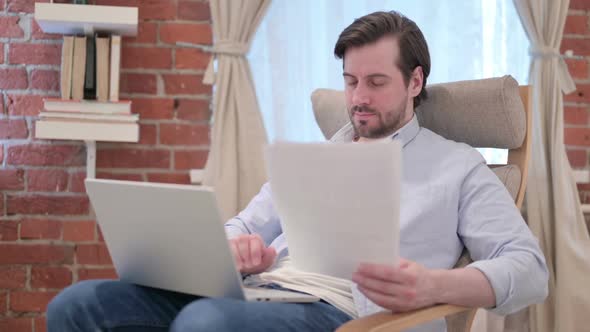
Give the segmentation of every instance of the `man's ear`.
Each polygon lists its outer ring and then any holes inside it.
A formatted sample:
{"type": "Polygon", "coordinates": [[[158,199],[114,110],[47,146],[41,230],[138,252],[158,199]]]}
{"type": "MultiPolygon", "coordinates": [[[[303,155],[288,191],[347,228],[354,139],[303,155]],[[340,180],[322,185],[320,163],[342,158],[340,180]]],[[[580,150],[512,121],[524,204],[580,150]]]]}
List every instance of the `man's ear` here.
{"type": "Polygon", "coordinates": [[[413,71],[410,80],[408,88],[411,97],[415,97],[420,94],[421,90],[422,90],[423,78],[423,71],[421,66],[417,66],[413,71]]]}

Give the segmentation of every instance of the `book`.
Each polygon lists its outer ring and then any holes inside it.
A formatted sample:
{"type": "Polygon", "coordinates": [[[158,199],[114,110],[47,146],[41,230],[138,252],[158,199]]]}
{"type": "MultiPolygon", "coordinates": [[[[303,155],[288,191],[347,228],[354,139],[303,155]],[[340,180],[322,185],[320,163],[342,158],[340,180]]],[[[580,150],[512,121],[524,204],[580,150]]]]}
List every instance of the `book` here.
{"type": "Polygon", "coordinates": [[[35,127],[35,137],[42,139],[54,139],[77,140],[99,141],[120,142],[137,142],[139,139],[139,125],[135,123],[116,123],[77,121],[37,120],[35,127]]]}
{"type": "Polygon", "coordinates": [[[96,67],[96,52],[95,37],[87,37],[86,48],[86,64],[85,71],[84,94],[84,99],[90,100],[94,100],[96,97],[96,77],[95,73],[96,67]]]}
{"type": "Polygon", "coordinates": [[[129,122],[134,123],[138,122],[139,118],[137,114],[124,115],[108,114],[84,113],[62,112],[40,112],[39,115],[42,119],[54,119],[63,120],[67,119],[80,120],[84,120],[94,122],[94,121],[117,122],[129,122]]]}
{"type": "Polygon", "coordinates": [[[60,84],[60,91],[62,99],[70,99],[72,95],[72,70],[74,54],[74,36],[63,36],[62,53],[61,61],[60,84]]]}
{"type": "Polygon", "coordinates": [[[98,101],[105,102],[109,99],[109,74],[110,70],[109,65],[109,56],[110,42],[108,37],[97,37],[96,40],[96,98],[98,101]]]}
{"type": "Polygon", "coordinates": [[[131,114],[131,101],[127,100],[123,100],[116,102],[80,101],[70,100],[66,100],[51,98],[46,98],[44,101],[44,107],[46,111],[68,112],[81,113],[115,114],[126,115],[131,114]]]}
{"type": "Polygon", "coordinates": [[[110,63],[110,75],[109,96],[109,100],[114,102],[119,100],[119,91],[120,69],[121,45],[121,36],[117,35],[112,35],[111,38],[110,63]]]}
{"type": "Polygon", "coordinates": [[[72,72],[72,99],[77,100],[82,100],[84,96],[85,67],[86,65],[86,36],[76,36],[74,39],[74,52],[72,72]]]}

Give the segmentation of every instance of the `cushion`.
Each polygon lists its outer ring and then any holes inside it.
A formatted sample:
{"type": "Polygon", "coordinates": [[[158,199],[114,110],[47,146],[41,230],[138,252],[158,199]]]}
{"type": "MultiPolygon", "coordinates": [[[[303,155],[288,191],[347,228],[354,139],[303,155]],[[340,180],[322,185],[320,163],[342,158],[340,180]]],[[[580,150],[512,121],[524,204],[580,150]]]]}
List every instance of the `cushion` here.
{"type": "Polygon", "coordinates": [[[511,196],[515,202],[520,187],[521,177],[521,173],[520,168],[516,165],[509,164],[511,165],[490,165],[491,168],[499,179],[500,179],[507,189],[511,196]]]}
{"type": "MultiPolygon", "coordinates": [[[[415,110],[421,125],[448,139],[469,144],[475,147],[487,147],[511,149],[521,146],[524,139],[526,127],[524,108],[519,92],[518,83],[510,75],[496,78],[454,82],[427,86],[428,98],[415,110]]],[[[343,91],[327,89],[318,89],[313,92],[311,97],[315,118],[324,136],[328,139],[345,124],[349,121],[343,91]]]]}

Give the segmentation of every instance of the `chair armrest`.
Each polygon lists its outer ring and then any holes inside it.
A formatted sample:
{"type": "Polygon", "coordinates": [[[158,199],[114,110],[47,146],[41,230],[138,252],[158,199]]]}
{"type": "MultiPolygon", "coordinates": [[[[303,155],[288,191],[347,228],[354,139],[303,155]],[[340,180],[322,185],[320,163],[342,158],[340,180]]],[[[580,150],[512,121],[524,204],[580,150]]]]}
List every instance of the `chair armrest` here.
{"type": "Polygon", "coordinates": [[[358,332],[362,331],[379,332],[396,332],[422,324],[440,318],[444,318],[448,316],[477,309],[446,304],[441,304],[430,307],[407,312],[394,314],[385,312],[378,313],[353,320],[343,325],[336,332],[358,332]]]}

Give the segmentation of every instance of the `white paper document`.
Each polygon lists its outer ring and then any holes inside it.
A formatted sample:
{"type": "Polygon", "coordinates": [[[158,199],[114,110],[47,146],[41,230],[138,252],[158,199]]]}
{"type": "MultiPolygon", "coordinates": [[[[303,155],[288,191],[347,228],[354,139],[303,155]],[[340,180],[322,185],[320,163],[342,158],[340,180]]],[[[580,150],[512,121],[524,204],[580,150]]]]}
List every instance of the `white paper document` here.
{"type": "Polygon", "coordinates": [[[281,224],[288,243],[289,253],[295,268],[304,271],[351,279],[353,273],[361,262],[396,264],[399,256],[399,203],[401,172],[401,148],[399,142],[391,140],[381,142],[360,144],[342,143],[276,143],[268,146],[266,152],[267,168],[269,172],[273,202],[281,219],[281,224]]]}

